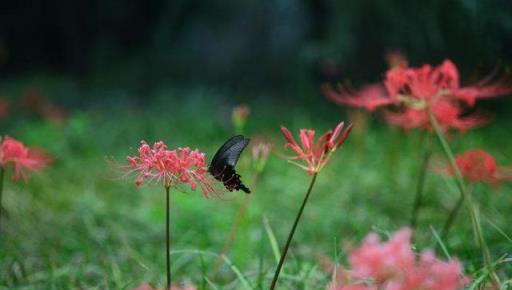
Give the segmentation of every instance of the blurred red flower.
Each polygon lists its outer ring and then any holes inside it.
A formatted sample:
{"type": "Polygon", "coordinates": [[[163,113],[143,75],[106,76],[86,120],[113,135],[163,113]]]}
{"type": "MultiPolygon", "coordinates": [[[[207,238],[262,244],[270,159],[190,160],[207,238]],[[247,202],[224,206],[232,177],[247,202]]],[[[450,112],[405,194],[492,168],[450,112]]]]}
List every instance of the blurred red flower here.
{"type": "Polygon", "coordinates": [[[466,116],[464,115],[466,107],[472,107],[477,99],[483,99],[500,96],[512,93],[512,85],[504,79],[492,83],[490,77],[477,84],[463,87],[460,86],[460,78],[458,69],[451,60],[446,60],[441,64],[435,67],[427,65],[417,68],[407,67],[407,62],[402,60],[400,65],[394,66],[387,71],[383,84],[376,84],[368,85],[358,92],[343,88],[337,91],[328,86],[323,86],[324,94],[336,103],[344,105],[364,108],[371,112],[380,107],[391,107],[392,111],[386,111],[386,120],[393,124],[409,129],[419,128],[429,129],[427,112],[429,108],[433,111],[442,127],[446,129],[457,129],[463,131],[473,127],[481,125],[488,119],[479,114],[466,116]],[[436,110],[444,110],[450,117],[441,119],[442,114],[435,114],[436,110]]]}
{"type": "Polygon", "coordinates": [[[289,130],[285,127],[281,125],[281,130],[287,142],[284,147],[290,147],[297,155],[289,158],[291,160],[299,160],[305,162],[308,166],[293,162],[293,163],[306,170],[307,170],[310,175],[319,171],[327,164],[335,150],[340,147],[348,136],[352,128],[352,123],[343,131],[344,126],[344,122],[340,122],[334,130],[329,130],[315,141],[314,138],[316,131],[309,129],[301,129],[299,135],[301,146],[297,143],[289,130]]]}
{"type": "MultiPolygon", "coordinates": [[[[441,100],[431,104],[431,111],[444,132],[450,129],[455,129],[461,132],[487,124],[490,120],[489,116],[480,113],[476,113],[465,116],[463,116],[462,108],[448,101],[441,100]]],[[[399,126],[407,130],[418,128],[432,130],[432,126],[428,112],[424,109],[408,108],[404,108],[398,111],[388,110],[384,111],[384,118],[388,123],[399,126]]]]}
{"type": "Polygon", "coordinates": [[[389,105],[394,103],[398,103],[398,99],[387,95],[385,87],[380,84],[373,84],[363,87],[361,91],[357,92],[350,89],[341,87],[338,91],[334,91],[327,85],[322,86],[323,91],[326,96],[337,104],[355,107],[362,107],[371,112],[379,107],[389,105]]]}
{"type": "Polygon", "coordinates": [[[470,278],[463,276],[463,267],[456,259],[445,262],[437,258],[432,251],[425,251],[418,257],[412,250],[410,242],[412,231],[406,228],[401,230],[393,235],[388,242],[381,242],[377,234],[371,233],[367,236],[360,248],[353,251],[349,257],[351,268],[344,270],[346,283],[339,281],[330,285],[330,290],[414,290],[418,289],[429,290],[454,290],[461,289],[469,283],[470,278]]]}
{"type": "Polygon", "coordinates": [[[8,136],[5,136],[0,145],[0,166],[6,169],[12,166],[14,169],[14,173],[11,177],[13,181],[17,181],[21,176],[24,180],[28,180],[30,171],[39,171],[50,163],[51,160],[45,152],[39,149],[34,149],[26,147],[23,143],[8,136]]]}
{"type": "MultiPolygon", "coordinates": [[[[455,161],[463,177],[472,182],[476,182],[478,181],[486,183],[494,187],[497,187],[501,181],[512,180],[512,168],[508,167],[499,167],[494,157],[489,153],[481,149],[466,150],[463,154],[457,154],[455,157],[455,161]]],[[[451,166],[448,163],[443,169],[442,167],[441,172],[451,176],[455,175],[451,166]]]]}
{"type": "Polygon", "coordinates": [[[135,173],[138,175],[135,181],[137,186],[141,185],[146,179],[151,180],[155,180],[163,183],[164,187],[168,187],[175,186],[181,183],[189,184],[192,190],[196,190],[199,185],[205,196],[214,191],[211,179],[209,177],[207,168],[205,164],[205,154],[187,147],[174,150],[169,150],[165,144],[161,141],[155,143],[151,148],[145,141],[141,141],[141,144],[138,150],[139,156],[128,156],[129,165],[123,166],[129,169],[128,174],[135,173]]]}

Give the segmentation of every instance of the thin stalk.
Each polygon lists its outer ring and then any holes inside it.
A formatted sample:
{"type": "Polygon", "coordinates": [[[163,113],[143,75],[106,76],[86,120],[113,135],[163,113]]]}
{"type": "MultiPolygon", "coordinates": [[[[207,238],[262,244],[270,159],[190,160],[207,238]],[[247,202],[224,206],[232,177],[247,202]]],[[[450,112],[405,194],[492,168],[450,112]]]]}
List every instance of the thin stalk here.
{"type": "MultiPolygon", "coordinates": [[[[231,228],[221,253],[217,258],[217,259],[212,277],[213,280],[217,276],[220,270],[223,263],[223,257],[227,255],[231,247],[237,232],[240,224],[244,217],[249,204],[250,198],[250,194],[245,194],[242,203],[239,208],[234,222],[231,228]]],[[[253,176],[250,184],[250,188],[254,188],[256,184],[259,177],[259,172],[256,172],[253,176]]]]}
{"type": "Polygon", "coordinates": [[[439,142],[450,165],[455,174],[456,184],[464,200],[470,214],[474,234],[477,245],[481,250],[485,266],[489,272],[494,286],[499,288],[500,282],[492,264],[490,252],[483,236],[478,210],[469,191],[467,190],[465,182],[458,166],[455,161],[454,155],[446,139],[436,118],[429,108],[428,112],[430,120],[439,142]]]}
{"type": "Polygon", "coordinates": [[[423,201],[424,183],[425,185],[426,173],[430,162],[430,158],[432,154],[432,141],[431,134],[427,132],[426,137],[427,144],[426,144],[422,160],[420,171],[418,177],[418,181],[416,189],[416,193],[415,200],[413,205],[410,224],[412,229],[415,229],[417,225],[418,214],[421,207],[422,207],[423,201]]]}
{"type": "Polygon", "coordinates": [[[0,226],[1,224],[2,208],[3,208],[2,201],[3,186],[4,180],[4,168],[2,167],[0,167],[0,226]]]}
{"type": "Polygon", "coordinates": [[[169,290],[171,289],[171,275],[170,254],[170,188],[171,187],[167,186],[165,187],[166,191],[166,277],[167,281],[166,285],[166,289],[169,290]]]}
{"type": "Polygon", "coordinates": [[[269,290],[274,290],[277,283],[278,278],[289,248],[295,232],[299,221],[306,205],[311,193],[318,174],[316,171],[313,175],[306,194],[302,204],[296,217],[294,223],[290,232],[287,239],[285,246],[283,250],[277,267],[269,290]]]}
{"type": "MultiPolygon", "coordinates": [[[[458,199],[454,207],[452,208],[444,225],[441,234],[441,238],[444,239],[446,238],[460,210],[464,201],[464,195],[461,194],[458,199]]],[[[470,195],[471,193],[472,195],[472,187],[469,187],[468,191],[470,195]]]]}

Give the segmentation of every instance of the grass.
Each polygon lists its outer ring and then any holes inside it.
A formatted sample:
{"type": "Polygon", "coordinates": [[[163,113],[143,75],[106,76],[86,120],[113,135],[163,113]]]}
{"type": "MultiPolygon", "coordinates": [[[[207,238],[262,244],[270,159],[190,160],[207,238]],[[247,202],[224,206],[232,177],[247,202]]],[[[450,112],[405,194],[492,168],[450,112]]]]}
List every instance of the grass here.
{"type": "MultiPolygon", "coordinates": [[[[65,125],[58,125],[21,114],[2,124],[4,133],[30,144],[46,148],[55,158],[53,165],[27,183],[6,181],[3,200],[8,216],[2,222],[0,245],[0,289],[131,289],[146,281],[162,287],[165,283],[165,226],[164,190],[155,184],[138,187],[110,165],[124,163],[126,155],[134,154],[141,139],[151,142],[162,139],[171,146],[197,147],[211,156],[224,140],[234,134],[230,122],[231,108],[240,102],[225,92],[202,90],[179,91],[163,89],[149,102],[134,98],[126,102],[121,97],[78,106],[65,125]]],[[[267,289],[276,265],[276,253],[282,246],[309,181],[305,172],[280,158],[284,153],[278,125],[285,124],[293,131],[302,127],[310,127],[322,131],[336,125],[339,120],[348,118],[343,111],[322,99],[313,107],[289,100],[264,99],[256,97],[246,99],[252,111],[246,130],[249,136],[267,136],[276,146],[264,172],[252,193],[249,207],[221,273],[215,281],[208,279],[243,197],[242,193],[228,193],[220,199],[202,197],[200,192],[184,193],[172,191],[172,267],[175,282],[190,282],[202,289],[267,289]]],[[[421,134],[414,132],[405,134],[370,117],[368,127],[358,123],[344,147],[321,173],[298,229],[280,280],[280,289],[324,289],[331,276],[319,266],[322,256],[344,262],[347,245],[356,245],[372,230],[386,235],[409,224],[421,154],[421,134]]],[[[468,213],[463,209],[447,239],[441,241],[438,236],[448,211],[459,196],[453,180],[430,171],[426,180],[424,207],[420,213],[416,241],[417,250],[434,247],[441,242],[437,255],[459,257],[468,273],[477,278],[482,267],[481,256],[474,242],[468,213]]],[[[503,184],[497,191],[483,185],[475,186],[474,196],[480,205],[483,231],[495,261],[510,251],[512,230],[509,215],[512,209],[511,185],[503,184]]],[[[450,141],[455,153],[478,146],[494,154],[501,163],[512,163],[510,119],[502,113],[492,125],[462,135],[452,134],[450,141]]],[[[252,173],[248,165],[251,153],[247,150],[238,165],[243,180],[248,180],[252,173]]],[[[497,270],[503,277],[512,277],[512,267],[506,259],[497,270]]],[[[434,142],[434,165],[444,161],[441,148],[434,142]]],[[[16,92],[20,89],[13,85],[7,91],[16,92]]]]}

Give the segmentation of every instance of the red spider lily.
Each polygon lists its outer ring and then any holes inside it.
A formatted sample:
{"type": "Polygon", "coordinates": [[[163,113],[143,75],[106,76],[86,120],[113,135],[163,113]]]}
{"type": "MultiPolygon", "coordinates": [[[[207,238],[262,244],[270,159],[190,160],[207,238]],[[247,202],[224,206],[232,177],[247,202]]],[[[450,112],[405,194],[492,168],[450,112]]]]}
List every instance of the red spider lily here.
{"type": "Polygon", "coordinates": [[[388,70],[383,85],[377,84],[365,86],[361,91],[356,92],[345,89],[335,91],[328,86],[322,88],[327,97],[339,104],[364,108],[371,112],[380,107],[387,107],[391,106],[395,109],[392,113],[388,113],[386,119],[394,124],[402,126],[407,129],[419,127],[428,128],[428,115],[421,112],[426,112],[429,108],[433,111],[444,109],[449,114],[449,118],[444,118],[448,123],[438,120],[443,127],[464,130],[483,124],[484,120],[479,114],[465,118],[460,117],[464,112],[466,106],[472,107],[477,99],[483,99],[500,96],[512,93],[512,85],[508,84],[503,80],[491,83],[489,78],[474,85],[460,87],[459,73],[454,63],[446,59],[442,64],[435,67],[427,65],[417,68],[410,68],[403,63],[388,70]]]}
{"type": "Polygon", "coordinates": [[[29,172],[41,170],[49,164],[51,160],[45,152],[39,149],[34,149],[26,147],[23,143],[8,136],[6,136],[0,145],[0,166],[6,169],[12,166],[14,169],[14,173],[11,177],[13,181],[17,181],[21,176],[24,180],[28,180],[29,176],[29,172]]]}
{"type": "Polygon", "coordinates": [[[358,107],[363,107],[369,110],[373,110],[378,107],[391,104],[398,100],[404,103],[425,100],[429,101],[441,98],[453,101],[463,100],[468,106],[473,106],[476,100],[500,96],[512,93],[512,86],[503,80],[491,84],[489,79],[485,79],[477,84],[464,87],[460,86],[459,78],[459,73],[454,63],[449,60],[445,60],[442,64],[436,67],[425,65],[419,68],[411,68],[404,66],[396,66],[387,71],[384,83],[384,88],[380,85],[371,85],[364,88],[359,92],[354,92],[343,90],[337,92],[333,90],[328,86],[323,87],[325,93],[328,97],[341,104],[358,107]]]}
{"type": "Polygon", "coordinates": [[[127,157],[129,164],[124,167],[130,168],[129,173],[137,173],[138,175],[135,181],[137,186],[141,185],[146,179],[160,181],[167,188],[182,183],[189,184],[192,190],[196,190],[199,185],[205,196],[214,191],[211,179],[209,177],[208,171],[205,162],[205,154],[187,147],[174,150],[168,150],[167,146],[161,141],[154,143],[152,149],[145,141],[142,141],[138,151],[140,155],[127,157]]]}
{"type": "MultiPolygon", "coordinates": [[[[479,113],[475,113],[465,116],[463,116],[461,107],[447,101],[442,100],[432,104],[431,109],[432,113],[444,131],[448,131],[450,129],[455,129],[461,132],[487,124],[490,120],[489,116],[479,113]]],[[[432,127],[428,112],[422,108],[406,108],[396,111],[388,110],[384,111],[384,117],[388,123],[399,126],[407,130],[418,128],[432,130],[432,127]]]]}
{"type": "Polygon", "coordinates": [[[424,251],[419,257],[412,251],[410,241],[412,230],[404,229],[393,235],[388,242],[381,242],[378,236],[372,233],[367,236],[362,246],[351,253],[349,257],[351,268],[343,271],[345,283],[341,282],[330,284],[330,290],[412,290],[418,289],[431,290],[454,290],[461,289],[469,283],[470,279],[462,275],[463,267],[456,259],[445,262],[438,259],[432,251],[424,251]]]}
{"type": "Polygon", "coordinates": [[[308,171],[310,175],[319,171],[327,164],[335,150],[340,147],[348,136],[352,128],[352,123],[343,131],[344,126],[344,122],[340,122],[337,126],[334,131],[330,130],[325,133],[315,141],[314,139],[315,131],[310,129],[301,129],[299,135],[301,146],[297,143],[289,130],[285,127],[281,125],[281,130],[288,143],[285,144],[285,147],[289,147],[296,152],[296,156],[289,158],[292,160],[300,160],[306,163],[307,166],[293,162],[298,166],[308,171]]]}
{"type": "Polygon", "coordinates": [[[451,61],[447,60],[439,66],[434,68],[429,65],[424,65],[419,68],[396,67],[388,71],[386,75],[385,85],[390,95],[400,94],[406,96],[418,99],[426,99],[426,100],[435,98],[440,94],[446,94],[447,92],[441,90],[454,90],[459,88],[459,77],[457,69],[451,61]]]}
{"type": "Polygon", "coordinates": [[[326,96],[333,101],[338,104],[356,107],[362,107],[369,111],[373,111],[379,107],[389,105],[394,103],[398,101],[397,99],[387,96],[386,93],[385,87],[379,84],[365,86],[360,92],[355,92],[345,88],[341,88],[338,92],[334,91],[327,85],[322,86],[323,91],[326,96]]]}
{"type": "MultiPolygon", "coordinates": [[[[472,182],[478,182],[478,181],[486,183],[494,187],[497,187],[501,181],[507,181],[512,179],[512,168],[508,167],[499,167],[494,157],[489,153],[481,149],[466,150],[463,154],[457,154],[455,157],[455,161],[463,177],[472,182]]],[[[443,168],[440,171],[451,176],[455,175],[451,166],[447,165],[443,168]]]]}

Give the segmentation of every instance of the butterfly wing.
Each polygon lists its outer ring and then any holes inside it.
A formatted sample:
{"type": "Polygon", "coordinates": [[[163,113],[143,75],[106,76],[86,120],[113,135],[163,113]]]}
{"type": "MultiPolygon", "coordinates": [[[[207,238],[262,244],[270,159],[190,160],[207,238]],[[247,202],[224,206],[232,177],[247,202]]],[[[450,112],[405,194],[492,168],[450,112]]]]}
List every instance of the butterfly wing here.
{"type": "Polygon", "coordinates": [[[241,135],[237,135],[226,141],[215,154],[211,162],[208,170],[215,178],[223,182],[226,187],[229,191],[236,190],[242,190],[247,193],[251,191],[240,181],[240,175],[236,173],[235,168],[236,164],[238,161],[242,152],[246,147],[250,140],[241,135]]]}
{"type": "Polygon", "coordinates": [[[215,176],[219,174],[223,171],[225,167],[230,166],[234,168],[239,159],[242,152],[248,144],[250,140],[241,135],[237,135],[227,140],[219,149],[214,156],[209,167],[210,173],[215,176]]]}

